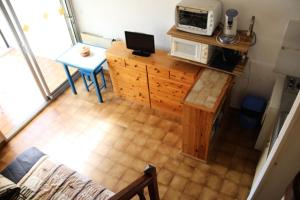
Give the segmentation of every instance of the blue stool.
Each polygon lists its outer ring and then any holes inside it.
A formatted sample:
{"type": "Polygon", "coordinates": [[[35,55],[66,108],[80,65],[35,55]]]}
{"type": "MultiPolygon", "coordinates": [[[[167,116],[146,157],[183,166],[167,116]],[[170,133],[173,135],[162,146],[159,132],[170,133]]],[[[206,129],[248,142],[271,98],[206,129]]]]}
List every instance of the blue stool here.
{"type": "Polygon", "coordinates": [[[93,72],[82,69],[79,70],[85,86],[86,89],[89,93],[89,87],[94,84],[94,87],[99,89],[100,90],[107,87],[106,85],[106,81],[104,75],[103,66],[101,66],[94,70],[93,72]],[[99,73],[101,74],[102,84],[100,87],[98,81],[96,77],[99,73]],[[91,76],[91,73],[94,73],[94,76],[91,76]],[[89,84],[87,81],[87,79],[90,82],[89,84]],[[96,78],[93,78],[94,77],[96,78]]]}

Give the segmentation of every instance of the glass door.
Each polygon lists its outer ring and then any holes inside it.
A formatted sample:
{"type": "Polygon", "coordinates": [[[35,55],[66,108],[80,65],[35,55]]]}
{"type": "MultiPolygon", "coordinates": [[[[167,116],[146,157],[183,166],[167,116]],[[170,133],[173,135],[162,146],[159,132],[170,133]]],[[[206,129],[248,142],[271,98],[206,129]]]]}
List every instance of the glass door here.
{"type": "MultiPolygon", "coordinates": [[[[36,70],[43,85],[46,91],[49,96],[59,88],[67,79],[63,68],[61,64],[56,62],[55,59],[73,45],[75,38],[73,29],[68,24],[65,17],[70,15],[65,13],[66,9],[65,5],[62,5],[63,1],[57,0],[45,0],[41,1],[31,0],[6,0],[7,3],[19,26],[28,46],[30,46],[29,53],[31,53],[33,61],[35,64],[36,70]]],[[[72,75],[78,70],[71,68],[70,71],[72,75]]]]}
{"type": "MultiPolygon", "coordinates": [[[[54,62],[56,58],[73,45],[76,41],[80,41],[80,36],[76,28],[75,19],[72,14],[72,6],[70,2],[66,0],[46,0],[40,1],[28,0],[24,1],[20,0],[2,0],[0,4],[1,11],[0,16],[0,113],[0,131],[4,134],[6,138],[10,138],[14,134],[44,107],[52,97],[58,95],[66,87],[67,83],[65,73],[61,64],[54,62]]],[[[71,70],[72,74],[78,74],[75,70],[71,70]]]]}
{"type": "Polygon", "coordinates": [[[47,96],[40,84],[36,80],[36,75],[29,64],[29,58],[26,54],[16,33],[15,29],[11,28],[10,23],[13,23],[8,18],[7,12],[3,9],[3,5],[0,1],[1,10],[0,11],[0,26],[1,30],[0,39],[0,133],[2,132],[6,138],[10,138],[15,132],[21,126],[47,103],[47,96]]]}

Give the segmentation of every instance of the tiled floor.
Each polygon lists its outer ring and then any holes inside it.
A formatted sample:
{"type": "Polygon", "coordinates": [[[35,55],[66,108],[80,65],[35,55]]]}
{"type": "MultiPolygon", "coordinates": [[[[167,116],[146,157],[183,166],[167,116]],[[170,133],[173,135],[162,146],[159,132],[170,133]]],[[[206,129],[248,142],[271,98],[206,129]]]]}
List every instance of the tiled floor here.
{"type": "Polygon", "coordinates": [[[159,187],[161,199],[168,200],[187,199],[194,200],[199,199],[203,200],[216,199],[246,199],[252,180],[259,153],[250,148],[254,145],[255,135],[250,131],[241,130],[237,122],[237,116],[235,112],[230,112],[225,115],[225,122],[219,135],[211,161],[207,164],[201,162],[182,155],[180,152],[182,127],[177,119],[129,102],[120,99],[114,96],[111,89],[103,92],[105,103],[99,105],[93,89],[90,93],[86,93],[80,80],[76,85],[79,91],[77,96],[72,95],[70,89],[66,92],[41,113],[38,117],[6,146],[0,153],[0,170],[21,152],[30,146],[36,146],[46,153],[84,174],[101,183],[116,193],[142,174],[144,168],[147,163],[152,163],[157,166],[159,187]]]}
{"type": "MultiPolygon", "coordinates": [[[[21,52],[15,49],[11,49],[0,55],[0,125],[0,130],[6,135],[16,127],[20,125],[26,119],[37,109],[44,103],[44,99],[41,94],[21,52]]],[[[67,79],[62,65],[48,58],[41,57],[37,57],[37,61],[49,87],[50,91],[53,91],[67,79]]],[[[71,73],[75,72],[74,68],[70,68],[71,73]]]]}

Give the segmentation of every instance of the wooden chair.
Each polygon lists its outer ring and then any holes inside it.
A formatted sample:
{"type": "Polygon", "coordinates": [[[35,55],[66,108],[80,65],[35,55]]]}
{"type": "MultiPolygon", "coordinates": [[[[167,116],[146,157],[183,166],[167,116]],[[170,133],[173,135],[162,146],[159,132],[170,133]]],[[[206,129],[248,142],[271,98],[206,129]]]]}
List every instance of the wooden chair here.
{"type": "Polygon", "coordinates": [[[139,199],[142,200],[146,200],[144,193],[144,188],[148,188],[150,200],[160,200],[158,188],[157,177],[156,169],[154,166],[148,165],[144,171],[144,175],[136,180],[125,188],[110,198],[109,200],[129,200],[133,198],[134,196],[138,195],[139,199]]]}

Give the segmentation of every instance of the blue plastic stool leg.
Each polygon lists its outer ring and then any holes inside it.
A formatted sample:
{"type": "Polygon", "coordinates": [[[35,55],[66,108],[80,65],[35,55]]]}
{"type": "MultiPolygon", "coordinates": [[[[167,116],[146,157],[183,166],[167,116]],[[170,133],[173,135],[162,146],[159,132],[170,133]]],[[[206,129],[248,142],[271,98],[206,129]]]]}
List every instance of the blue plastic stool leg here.
{"type": "Polygon", "coordinates": [[[103,103],[103,101],[99,86],[99,84],[97,80],[95,72],[92,72],[90,76],[94,84],[96,92],[98,99],[99,102],[102,103],[103,103]]]}
{"type": "Polygon", "coordinates": [[[107,88],[106,83],[105,77],[104,74],[103,68],[102,68],[100,73],[101,73],[102,82],[105,88],[107,88]]]}
{"type": "Polygon", "coordinates": [[[75,94],[76,96],[77,93],[73,80],[68,68],[69,67],[65,64],[63,65],[64,67],[64,69],[68,79],[68,81],[74,95],[75,94]]]}
{"type": "Polygon", "coordinates": [[[86,89],[89,93],[89,88],[85,77],[84,73],[80,72],[82,78],[86,89]]]}

